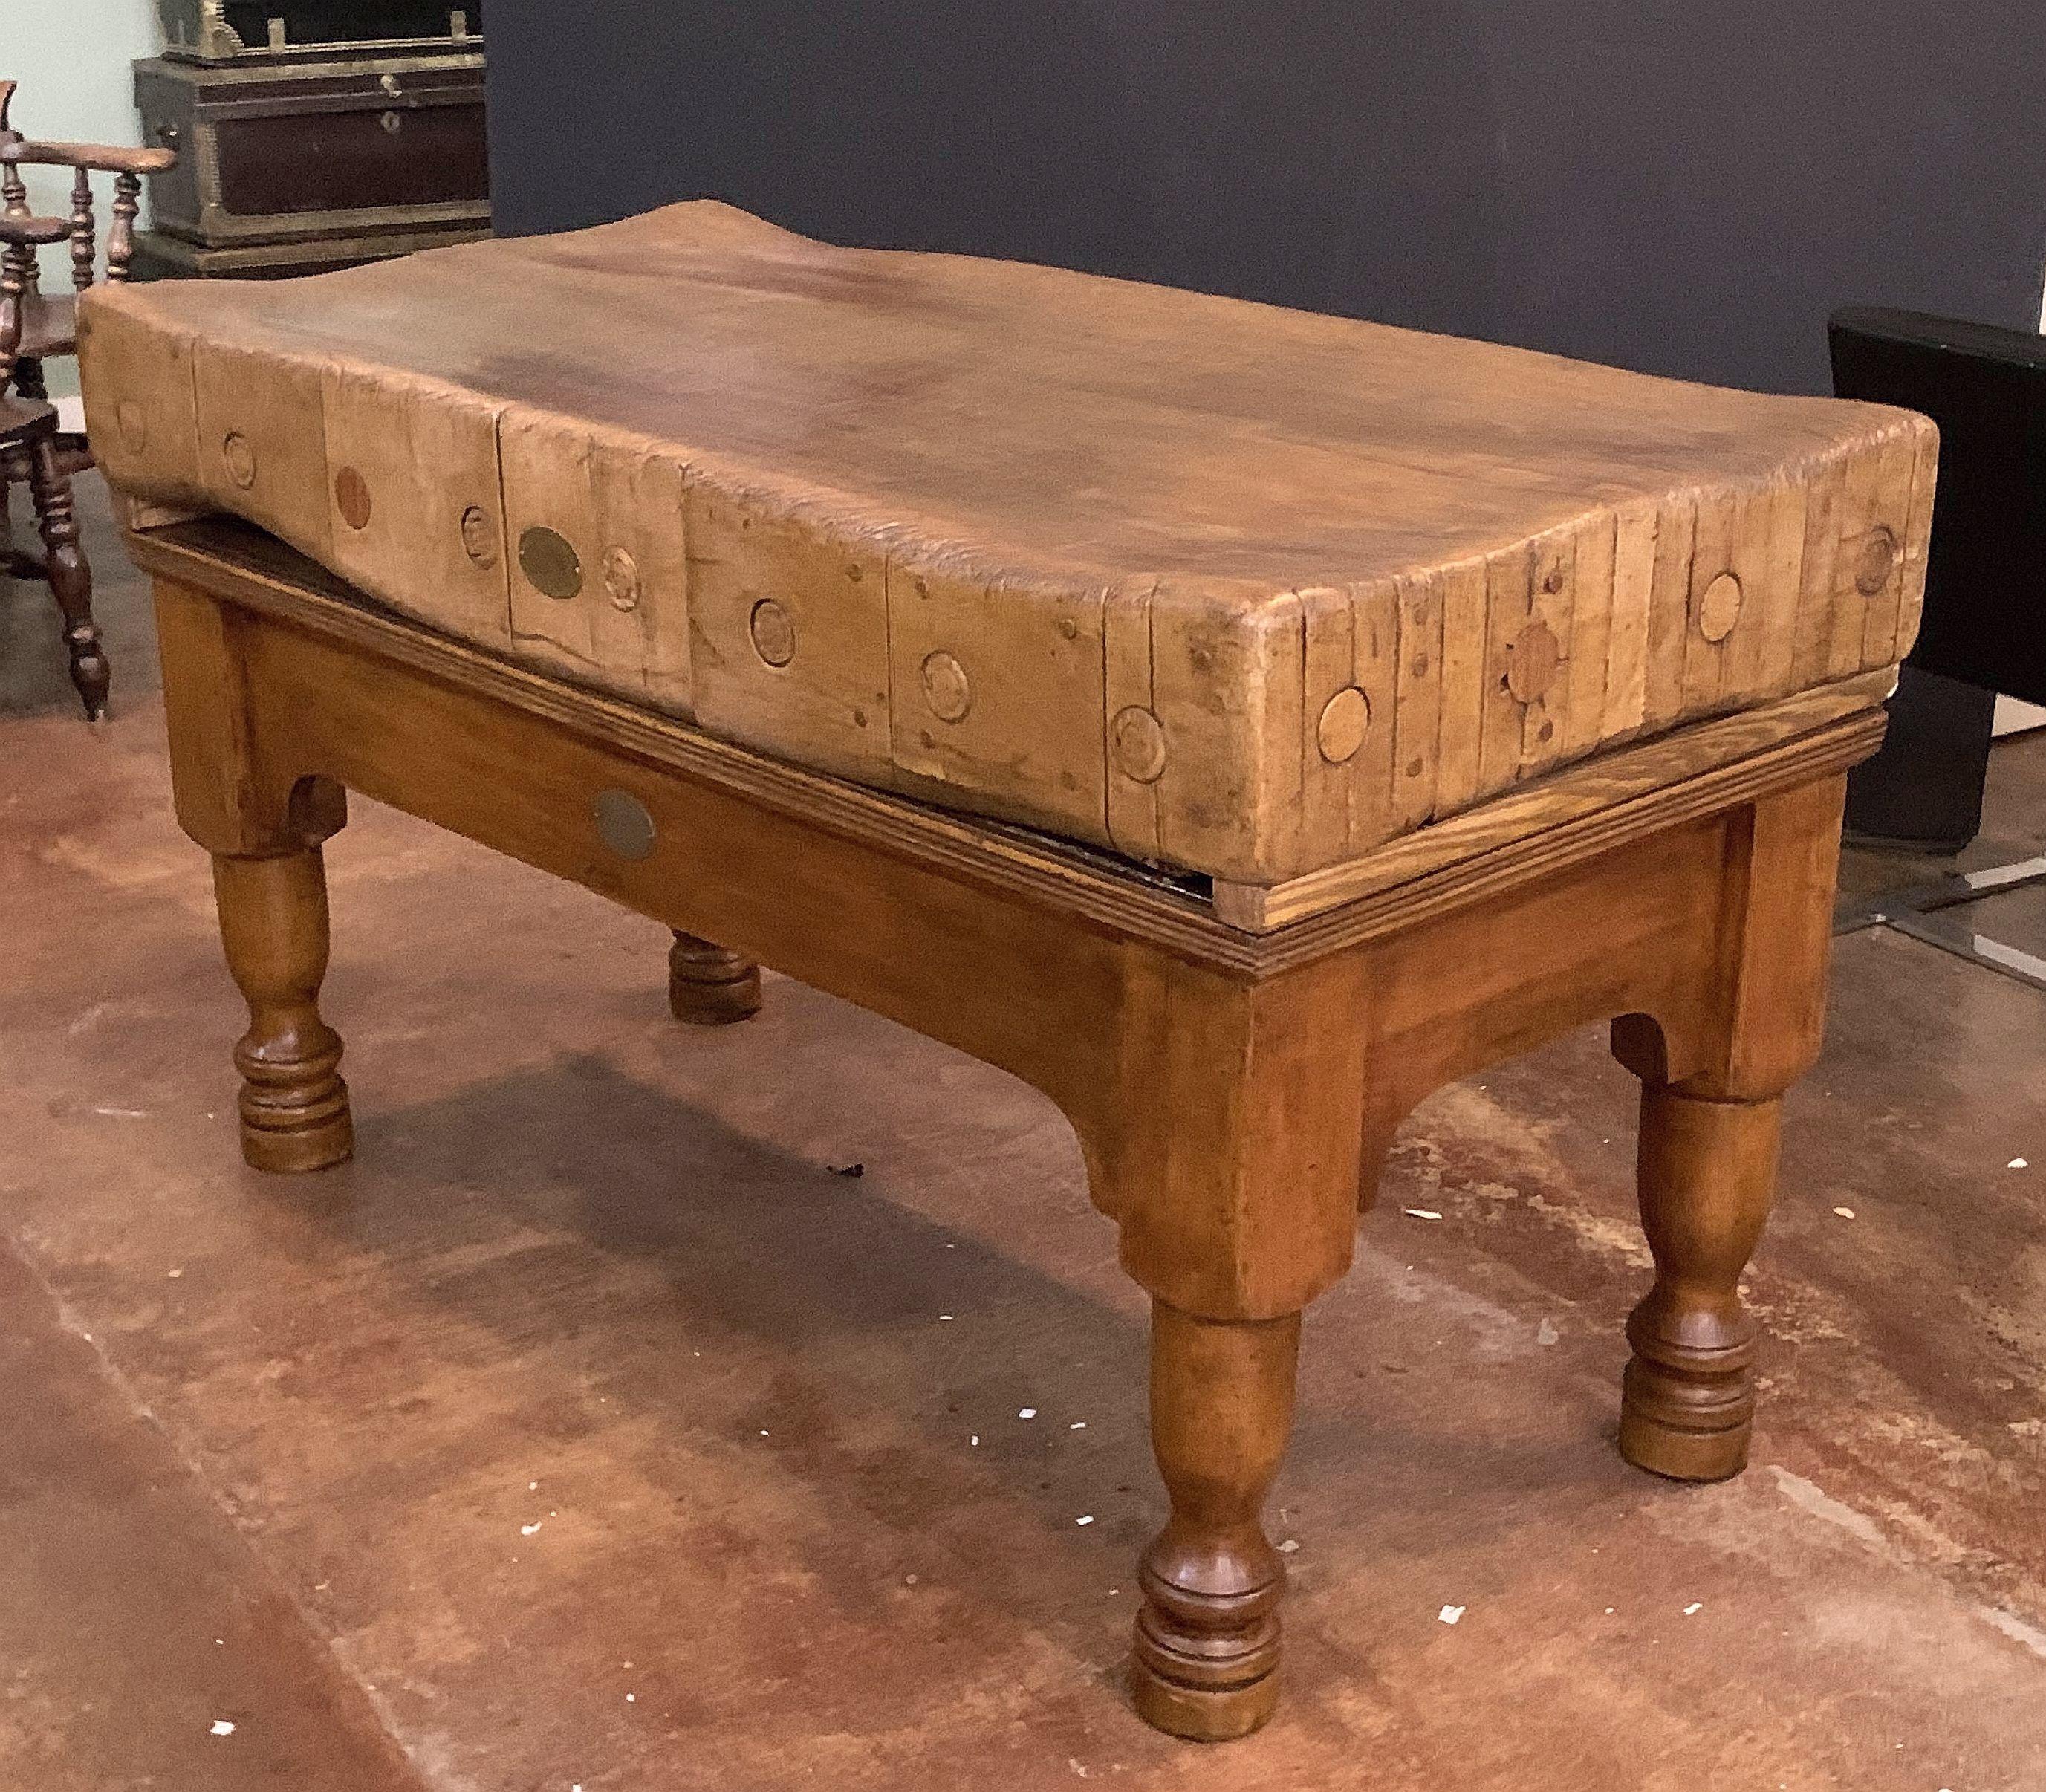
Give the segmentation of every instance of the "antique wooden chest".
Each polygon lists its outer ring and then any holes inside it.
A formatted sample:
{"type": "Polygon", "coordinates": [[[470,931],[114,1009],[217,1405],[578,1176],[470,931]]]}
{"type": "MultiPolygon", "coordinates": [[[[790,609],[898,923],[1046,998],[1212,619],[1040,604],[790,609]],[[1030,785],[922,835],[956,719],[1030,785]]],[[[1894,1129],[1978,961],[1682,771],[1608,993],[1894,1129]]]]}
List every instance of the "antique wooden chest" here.
{"type": "Polygon", "coordinates": [[[135,92],[147,139],[178,150],[176,168],[150,183],[151,228],[141,238],[145,264],[159,272],[271,275],[311,272],[488,234],[490,217],[485,145],[481,11],[418,5],[224,5],[215,0],[162,0],[168,53],[136,65],[135,92]]]}
{"type": "Polygon", "coordinates": [[[87,396],[95,442],[114,484],[168,505],[229,512],[261,525],[396,609],[511,657],[541,663],[793,763],[1087,842],[1260,895],[1220,906],[1262,926],[1291,911],[1270,896],[1522,790],[1567,788],[1567,768],[1596,754],[1602,802],[1623,794],[1616,747],[1686,731],[1707,760],[1712,717],[1740,713],[1739,751],[1810,722],[1812,692],[1864,706],[1914,637],[1936,460],[1930,423],[1882,407],[1705,388],[1499,346],[1013,264],[824,246],[708,201],[559,238],[477,244],[299,283],[153,287],[94,295],[85,311],[87,396]]]}

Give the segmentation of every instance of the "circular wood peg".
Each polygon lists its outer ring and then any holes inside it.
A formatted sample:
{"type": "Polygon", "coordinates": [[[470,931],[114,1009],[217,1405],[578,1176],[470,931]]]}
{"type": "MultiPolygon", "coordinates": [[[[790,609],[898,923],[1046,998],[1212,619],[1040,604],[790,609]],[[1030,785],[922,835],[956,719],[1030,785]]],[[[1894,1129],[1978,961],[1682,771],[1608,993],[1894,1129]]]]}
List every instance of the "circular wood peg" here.
{"type": "Polygon", "coordinates": [[[953,724],[963,719],[971,707],[972,693],[967,674],[955,655],[940,649],[928,655],[921,664],[921,682],[927,703],[932,713],[940,720],[953,724]]]}
{"type": "Polygon", "coordinates": [[[1856,559],[1855,582],[1857,590],[1865,597],[1873,597],[1883,589],[1894,566],[1898,550],[1897,538],[1886,526],[1878,525],[1866,535],[1856,559]]]}
{"type": "Polygon", "coordinates": [[[334,486],[336,506],[347,527],[358,531],[366,528],[372,517],[373,502],[367,483],[360,471],[352,465],[344,465],[334,474],[334,486]]]}
{"type": "Polygon", "coordinates": [[[1369,701],[1365,693],[1353,685],[1337,692],[1323,708],[1317,727],[1317,743],[1322,759],[1331,764],[1342,764],[1355,755],[1364,743],[1371,725],[1372,714],[1369,701]]]}
{"type": "Polygon", "coordinates": [[[222,457],[230,476],[237,487],[245,490],[253,488],[257,469],[257,461],[254,448],[247,438],[239,431],[230,431],[222,439],[222,457]]]}
{"type": "Polygon", "coordinates": [[[1532,705],[1546,693],[1563,660],[1560,643],[1546,623],[1538,618],[1527,624],[1507,650],[1506,685],[1512,697],[1523,705],[1532,705]]]}
{"type": "Polygon", "coordinates": [[[1152,783],[1163,775],[1167,761],[1167,744],[1163,728],[1155,714],[1143,707],[1132,706],[1121,709],[1112,721],[1110,732],[1112,755],[1118,770],[1125,776],[1139,783],[1152,783]]]}
{"type": "Polygon", "coordinates": [[[628,550],[615,545],[606,550],[602,560],[603,583],[613,607],[622,612],[631,612],[638,608],[642,595],[641,581],[636,562],[628,550]]]}
{"type": "Polygon", "coordinates": [[[1701,636],[1708,643],[1719,643],[1731,634],[1739,618],[1743,602],[1743,589],[1739,577],[1731,571],[1723,571],[1714,577],[1706,587],[1699,605],[1697,624],[1701,636]]]}
{"type": "Polygon", "coordinates": [[[459,519],[458,528],[466,558],[480,570],[488,570],[495,567],[499,558],[498,526],[494,518],[481,506],[471,504],[464,509],[459,519]]]}
{"type": "Polygon", "coordinates": [[[778,668],[792,662],[797,647],[793,620],[783,604],[770,597],[755,603],[749,616],[749,634],[757,655],[766,665],[778,668]]]}

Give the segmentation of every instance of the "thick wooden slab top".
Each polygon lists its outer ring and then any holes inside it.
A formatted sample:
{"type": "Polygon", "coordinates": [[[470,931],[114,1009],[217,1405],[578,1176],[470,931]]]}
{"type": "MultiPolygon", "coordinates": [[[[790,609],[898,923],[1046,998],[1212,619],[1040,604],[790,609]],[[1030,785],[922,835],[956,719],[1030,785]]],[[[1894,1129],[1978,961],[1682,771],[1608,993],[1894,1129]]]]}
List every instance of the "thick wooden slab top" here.
{"type": "Polygon", "coordinates": [[[1931,488],[1930,424],[1883,407],[1706,388],[1498,346],[1012,263],[826,247],[707,201],[568,236],[483,243],[299,281],[172,283],[94,293],[84,315],[93,437],[115,482],[158,501],[239,512],[389,602],[470,638],[544,659],[797,761],[1224,876],[1268,884],[1343,859],[1607,744],[1894,662],[1910,642],[1931,488]]]}
{"type": "Polygon", "coordinates": [[[1681,384],[1507,348],[1027,265],[956,257],[843,249],[813,242],[711,201],[562,236],[508,240],[382,263],[308,282],[180,284],[134,289],[127,300],[234,346],[403,370],[712,455],[761,488],[843,508],[846,521],[921,530],[993,557],[1108,579],[1147,574],[1248,580],[1276,592],[1426,569],[1546,531],[1595,507],[1685,485],[1752,484],[1892,420],[1870,408],[1681,384]]]}

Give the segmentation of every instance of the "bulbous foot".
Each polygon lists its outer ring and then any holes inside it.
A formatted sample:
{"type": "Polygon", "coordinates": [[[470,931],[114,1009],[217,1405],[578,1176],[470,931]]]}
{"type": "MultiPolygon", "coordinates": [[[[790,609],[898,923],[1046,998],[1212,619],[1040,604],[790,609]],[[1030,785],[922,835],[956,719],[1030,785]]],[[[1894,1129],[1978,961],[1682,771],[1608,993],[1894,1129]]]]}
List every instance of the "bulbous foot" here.
{"type": "Polygon", "coordinates": [[[261,1041],[245,1035],[234,1054],[244,1079],[238,1101],[242,1155],[252,1167],[268,1172],[296,1173],[322,1169],[346,1161],[353,1154],[353,1138],[347,1086],[336,1070],[342,1052],[340,1039],[322,1025],[325,1040],[261,1041]],[[279,1047],[312,1048],[304,1056],[280,1056],[279,1047]]]}
{"type": "Polygon", "coordinates": [[[759,965],[708,940],[677,930],[670,953],[670,1004],[675,1018],[685,1023],[705,1025],[727,1025],[748,1018],[759,1011],[762,1002],[759,965]]]}
{"type": "Polygon", "coordinates": [[[1151,1392],[1153,1450],[1172,1505],[1170,1519],[1139,1565],[1141,1605],[1137,1619],[1130,1679],[1137,1712],[1156,1728],[1189,1740],[1220,1741],[1247,1735],[1269,1720],[1277,1702],[1284,1562],[1262,1531],[1261,1509],[1290,1433],[1299,1325],[1297,1314],[1274,1320],[1217,1323],[1153,1301],[1151,1392]]]}
{"type": "Polygon", "coordinates": [[[1747,1464],[1755,1400],[1753,1384],[1755,1337],[1751,1323],[1743,1327],[1746,1335],[1705,1346],[1680,1344],[1658,1334],[1646,1302],[1629,1320],[1627,1336],[1635,1354],[1624,1373],[1619,1447],[1634,1465],[1670,1478],[1693,1481],[1718,1481],[1739,1473],[1747,1464]]]}
{"type": "Polygon", "coordinates": [[[1137,1620],[1132,1663],[1132,1693],[1137,1713],[1156,1728],[1185,1740],[1219,1742],[1246,1735],[1264,1725],[1276,1708],[1280,1646],[1278,1609],[1284,1589],[1283,1562],[1260,1535],[1242,1539],[1240,1549],[1219,1554],[1174,1548],[1169,1531],[1147,1554],[1139,1570],[1144,1604],[1137,1620]],[[1195,1577],[1213,1585],[1255,1582],[1237,1591],[1206,1590],[1186,1584],[1195,1577]]]}

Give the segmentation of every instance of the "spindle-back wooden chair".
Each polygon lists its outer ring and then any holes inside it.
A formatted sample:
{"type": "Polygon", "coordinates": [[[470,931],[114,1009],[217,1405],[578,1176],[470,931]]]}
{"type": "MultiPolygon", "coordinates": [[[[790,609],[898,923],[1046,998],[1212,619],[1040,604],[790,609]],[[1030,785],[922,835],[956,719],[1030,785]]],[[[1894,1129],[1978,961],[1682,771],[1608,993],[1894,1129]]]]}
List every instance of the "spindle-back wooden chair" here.
{"type": "Polygon", "coordinates": [[[16,481],[29,484],[45,548],[41,558],[9,547],[5,564],[10,575],[47,581],[64,616],[72,678],[90,718],[106,712],[110,672],[91,613],[91,575],[79,540],[68,484],[71,476],[93,465],[81,409],[67,398],[50,407],[45,363],[77,353],[77,297],[99,277],[116,284],[129,278],[143,178],[174,166],[176,155],[168,149],[29,140],[12,126],[8,116],[16,83],[0,79],[0,247],[6,266],[0,277],[0,404],[11,391],[17,400],[0,420],[0,503],[16,481]],[[69,215],[61,220],[35,217],[21,170],[28,166],[58,166],[72,171],[69,215]],[[71,292],[44,292],[37,253],[44,245],[68,241],[71,292]],[[113,176],[113,197],[102,261],[92,183],[95,172],[113,176]],[[54,415],[29,433],[24,419],[46,406],[54,415]]]}

